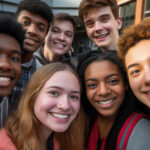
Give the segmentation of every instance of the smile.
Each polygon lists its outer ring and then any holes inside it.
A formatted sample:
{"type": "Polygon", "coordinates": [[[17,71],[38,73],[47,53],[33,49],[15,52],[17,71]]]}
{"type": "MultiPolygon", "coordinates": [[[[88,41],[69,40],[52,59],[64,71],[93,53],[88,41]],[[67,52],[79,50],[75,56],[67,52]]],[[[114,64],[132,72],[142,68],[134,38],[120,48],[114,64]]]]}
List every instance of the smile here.
{"type": "Polygon", "coordinates": [[[24,42],[28,44],[33,45],[36,43],[37,43],[37,41],[29,38],[26,38],[24,42]]]}
{"type": "Polygon", "coordinates": [[[64,48],[66,46],[63,44],[55,42],[54,44],[59,47],[62,48],[64,48]]]}
{"type": "Polygon", "coordinates": [[[111,99],[104,101],[98,101],[99,105],[100,104],[106,105],[111,103],[116,99],[114,98],[112,99],[111,99]]]}
{"type": "Polygon", "coordinates": [[[0,77],[0,81],[9,82],[11,79],[7,77],[0,77]]]}
{"type": "Polygon", "coordinates": [[[65,119],[69,117],[69,115],[60,114],[56,113],[51,113],[52,115],[53,116],[60,119],[65,119]]]}
{"type": "Polygon", "coordinates": [[[98,36],[97,35],[97,39],[101,39],[106,37],[110,34],[108,33],[104,33],[106,34],[102,34],[98,36]]]}

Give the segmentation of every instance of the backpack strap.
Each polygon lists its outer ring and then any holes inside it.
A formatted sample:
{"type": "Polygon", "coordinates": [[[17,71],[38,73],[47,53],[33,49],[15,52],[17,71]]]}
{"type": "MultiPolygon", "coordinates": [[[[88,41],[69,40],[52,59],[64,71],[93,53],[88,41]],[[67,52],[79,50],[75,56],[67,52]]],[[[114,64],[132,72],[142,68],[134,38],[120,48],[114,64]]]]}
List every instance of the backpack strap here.
{"type": "Polygon", "coordinates": [[[129,138],[131,133],[132,133],[132,131],[137,122],[142,118],[146,118],[150,120],[148,116],[144,114],[140,113],[133,112],[127,119],[124,124],[119,133],[119,135],[117,141],[117,148],[115,149],[120,150],[126,150],[127,145],[128,141],[129,138]]]}
{"type": "Polygon", "coordinates": [[[96,150],[97,146],[98,136],[99,138],[98,131],[98,126],[97,122],[95,122],[92,128],[89,139],[87,150],[96,150]]]}

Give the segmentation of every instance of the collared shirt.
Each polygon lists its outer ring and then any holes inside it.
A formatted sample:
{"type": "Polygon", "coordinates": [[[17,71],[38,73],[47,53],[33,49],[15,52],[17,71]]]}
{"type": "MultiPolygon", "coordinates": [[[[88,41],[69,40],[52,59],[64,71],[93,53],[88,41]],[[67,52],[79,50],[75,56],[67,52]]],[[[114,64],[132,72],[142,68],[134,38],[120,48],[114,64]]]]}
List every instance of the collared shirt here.
{"type": "Polygon", "coordinates": [[[37,68],[36,67],[36,62],[34,56],[33,59],[27,63],[23,64],[21,64],[22,71],[20,79],[13,89],[11,94],[10,97],[10,103],[11,105],[16,107],[18,104],[20,97],[21,97],[24,90],[27,84],[27,83],[31,77],[31,75],[35,72],[37,68]]]}
{"type": "Polygon", "coordinates": [[[8,97],[3,97],[0,101],[0,128],[2,128],[6,119],[8,116],[8,110],[9,112],[8,108],[9,104],[8,101],[8,97]]]}

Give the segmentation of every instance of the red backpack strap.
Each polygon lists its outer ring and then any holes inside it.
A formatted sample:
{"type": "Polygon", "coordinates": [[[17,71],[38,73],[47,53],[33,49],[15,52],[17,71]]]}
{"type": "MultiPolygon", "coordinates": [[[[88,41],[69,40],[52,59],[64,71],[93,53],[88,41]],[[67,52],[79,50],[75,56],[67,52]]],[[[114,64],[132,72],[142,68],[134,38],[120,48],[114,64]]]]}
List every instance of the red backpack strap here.
{"type": "Polygon", "coordinates": [[[99,133],[98,129],[98,126],[96,122],[95,122],[92,128],[89,139],[88,144],[87,150],[96,150],[97,146],[98,136],[99,138],[98,131],[99,133]]]}
{"type": "Polygon", "coordinates": [[[53,140],[53,150],[61,150],[60,147],[60,146],[56,138],[55,137],[54,135],[53,140]]]}
{"type": "Polygon", "coordinates": [[[140,114],[140,113],[133,112],[127,119],[124,124],[120,131],[117,142],[117,148],[115,149],[120,150],[126,150],[127,145],[128,141],[128,140],[133,129],[137,122],[142,118],[148,118],[149,120],[149,117],[144,114],[140,114]]]}
{"type": "Polygon", "coordinates": [[[103,140],[101,148],[101,150],[104,150],[105,148],[106,141],[107,137],[106,136],[103,140]]]}

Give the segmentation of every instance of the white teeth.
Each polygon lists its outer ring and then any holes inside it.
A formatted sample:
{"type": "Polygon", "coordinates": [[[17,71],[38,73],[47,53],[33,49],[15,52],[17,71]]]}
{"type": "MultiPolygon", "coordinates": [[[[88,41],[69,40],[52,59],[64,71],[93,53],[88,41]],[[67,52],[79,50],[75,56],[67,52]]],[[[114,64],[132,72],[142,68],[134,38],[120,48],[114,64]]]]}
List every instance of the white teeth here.
{"type": "Polygon", "coordinates": [[[27,39],[30,40],[28,41],[35,42],[35,41],[31,39],[27,39]]]}
{"type": "Polygon", "coordinates": [[[102,35],[98,36],[98,38],[103,38],[107,36],[107,34],[102,35]]]}
{"type": "Polygon", "coordinates": [[[64,45],[59,43],[56,43],[56,45],[63,47],[64,47],[64,45]]]}
{"type": "Polygon", "coordinates": [[[115,99],[110,99],[112,100],[103,101],[99,101],[100,104],[105,104],[103,105],[108,104],[109,104],[115,99]]]}
{"type": "Polygon", "coordinates": [[[59,114],[55,113],[52,113],[53,116],[57,118],[63,119],[68,118],[68,115],[59,114]]]}
{"type": "Polygon", "coordinates": [[[6,77],[0,77],[0,81],[10,81],[10,78],[6,77]]]}

